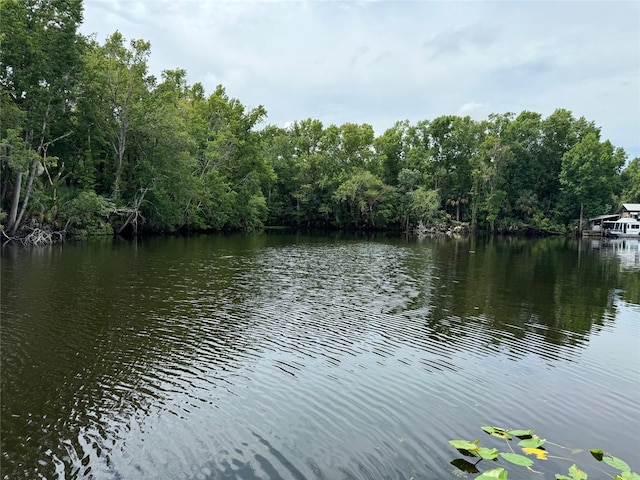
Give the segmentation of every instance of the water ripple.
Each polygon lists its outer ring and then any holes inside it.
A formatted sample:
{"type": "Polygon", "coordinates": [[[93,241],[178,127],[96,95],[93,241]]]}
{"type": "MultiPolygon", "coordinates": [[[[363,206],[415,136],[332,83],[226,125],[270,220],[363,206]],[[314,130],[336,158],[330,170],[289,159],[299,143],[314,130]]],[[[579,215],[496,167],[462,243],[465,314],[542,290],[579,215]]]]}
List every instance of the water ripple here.
{"type": "Polygon", "coordinates": [[[602,308],[583,299],[568,306],[562,278],[555,283],[556,310],[491,285],[487,271],[498,268],[477,249],[473,258],[455,251],[460,245],[431,246],[367,242],[288,244],[236,251],[227,243],[204,244],[209,248],[177,249],[184,258],[167,255],[163,263],[154,249],[122,250],[77,269],[80,276],[57,280],[56,263],[33,267],[55,287],[46,308],[50,322],[33,320],[44,306],[30,304],[21,288],[3,283],[3,398],[16,397],[2,412],[3,470],[11,471],[11,478],[190,479],[280,478],[311,479],[453,478],[448,438],[476,436],[477,426],[488,423],[550,431],[569,444],[591,432],[587,419],[600,418],[599,425],[614,426],[620,439],[633,443],[632,435],[614,412],[623,412],[631,422],[637,420],[639,358],[637,308],[606,292],[602,308]],[[68,293],[96,298],[91,305],[74,301],[68,293]],[[562,423],[574,425],[574,437],[556,429],[562,423]],[[112,267],[120,256],[129,276],[112,267]],[[95,288],[96,282],[105,286],[102,297],[95,288]],[[14,371],[29,379],[25,384],[14,371]]]}

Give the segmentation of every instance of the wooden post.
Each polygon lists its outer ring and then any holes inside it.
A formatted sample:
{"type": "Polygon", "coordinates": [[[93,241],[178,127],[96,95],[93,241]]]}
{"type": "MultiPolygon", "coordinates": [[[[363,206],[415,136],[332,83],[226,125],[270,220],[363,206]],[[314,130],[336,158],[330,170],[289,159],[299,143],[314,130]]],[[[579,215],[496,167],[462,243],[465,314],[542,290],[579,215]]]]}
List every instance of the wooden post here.
{"type": "Polygon", "coordinates": [[[581,202],[580,216],[579,225],[579,236],[582,236],[582,232],[583,216],[583,202],[581,202]]]}

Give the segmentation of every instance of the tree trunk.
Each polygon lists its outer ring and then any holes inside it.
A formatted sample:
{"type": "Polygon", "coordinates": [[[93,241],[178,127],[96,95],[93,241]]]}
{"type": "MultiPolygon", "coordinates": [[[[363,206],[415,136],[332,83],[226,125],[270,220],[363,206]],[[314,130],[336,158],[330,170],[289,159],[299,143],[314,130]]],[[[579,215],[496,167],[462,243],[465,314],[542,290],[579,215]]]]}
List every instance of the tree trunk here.
{"type": "Polygon", "coordinates": [[[479,180],[477,177],[474,182],[471,200],[472,201],[471,210],[471,231],[475,233],[477,226],[477,216],[479,197],[479,180]]]}
{"type": "Polygon", "coordinates": [[[118,144],[117,148],[115,148],[117,156],[117,162],[112,198],[114,200],[118,200],[120,196],[120,182],[122,173],[123,165],[123,160],[126,148],[127,121],[125,117],[125,119],[121,119],[120,126],[120,132],[118,136],[118,144]]]}
{"type": "MultiPolygon", "coordinates": [[[[16,184],[11,209],[9,223],[7,227],[11,236],[13,236],[19,227],[25,212],[33,186],[33,182],[38,166],[39,160],[35,159],[31,165],[28,180],[26,193],[19,214],[16,219],[16,214],[19,202],[21,188],[22,172],[17,173],[16,184]]],[[[46,150],[49,144],[45,144],[45,137],[51,105],[51,97],[49,97],[46,111],[44,115],[40,136],[40,142],[37,151],[38,158],[46,154],[46,150]]],[[[24,141],[32,137],[33,132],[25,133],[24,141]]]]}
{"type": "Polygon", "coordinates": [[[39,160],[35,160],[32,164],[30,169],[28,181],[24,199],[18,217],[10,230],[10,235],[13,236],[19,227],[21,223],[28,204],[33,187],[33,183],[38,167],[39,160]]]}
{"type": "Polygon", "coordinates": [[[16,185],[15,183],[14,193],[7,226],[7,230],[11,232],[16,222],[17,215],[20,196],[22,179],[23,174],[22,171],[19,171],[16,176],[16,185]]]}
{"type": "Polygon", "coordinates": [[[582,233],[583,217],[583,202],[581,202],[580,214],[579,225],[579,234],[581,237],[582,233]]]}

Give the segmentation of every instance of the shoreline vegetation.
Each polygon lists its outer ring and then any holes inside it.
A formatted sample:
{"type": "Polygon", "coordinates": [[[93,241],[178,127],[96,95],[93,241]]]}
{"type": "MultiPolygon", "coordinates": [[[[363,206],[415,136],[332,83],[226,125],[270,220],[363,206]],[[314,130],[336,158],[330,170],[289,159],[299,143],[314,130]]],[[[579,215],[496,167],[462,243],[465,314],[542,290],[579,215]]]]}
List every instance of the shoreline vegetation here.
{"type": "Polygon", "coordinates": [[[324,125],[319,119],[302,119],[285,128],[269,125],[265,107],[248,108],[219,86],[209,95],[199,82],[189,86],[185,69],[165,70],[158,80],[147,72],[152,46],[145,40],[127,40],[117,31],[102,43],[78,33],[83,8],[81,0],[0,0],[3,26],[0,51],[1,121],[0,128],[0,219],[3,242],[15,240],[36,245],[96,235],[124,235],[256,230],[270,224],[302,229],[335,229],[434,233],[455,231],[492,233],[565,234],[576,233],[577,219],[615,211],[622,202],[640,203],[640,158],[629,160],[624,150],[601,138],[599,126],[560,107],[546,118],[534,112],[492,114],[483,120],[447,115],[414,123],[399,121],[378,136],[369,124],[324,125]]]}

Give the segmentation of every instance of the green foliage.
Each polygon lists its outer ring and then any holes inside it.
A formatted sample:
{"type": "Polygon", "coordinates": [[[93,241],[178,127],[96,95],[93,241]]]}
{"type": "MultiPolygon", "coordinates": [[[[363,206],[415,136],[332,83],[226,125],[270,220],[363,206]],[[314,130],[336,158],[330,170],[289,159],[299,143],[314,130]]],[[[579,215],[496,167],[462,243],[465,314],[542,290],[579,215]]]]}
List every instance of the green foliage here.
{"type": "Polygon", "coordinates": [[[623,202],[634,203],[640,203],[640,158],[635,157],[622,172],[621,177],[622,189],[622,193],[621,197],[623,202]]]}
{"type": "MultiPolygon", "coordinates": [[[[478,463],[483,460],[496,460],[498,457],[512,464],[526,468],[531,471],[536,472],[531,468],[536,464],[532,456],[539,460],[545,461],[550,453],[542,446],[546,444],[552,445],[560,449],[566,448],[543,439],[535,434],[535,430],[507,429],[491,426],[482,426],[481,429],[487,434],[505,441],[508,451],[499,452],[496,448],[491,449],[480,446],[480,440],[471,441],[465,440],[450,440],[448,443],[464,455],[479,458],[477,462],[473,464],[463,459],[455,459],[450,463],[462,471],[472,473],[480,473],[477,467],[478,463]],[[525,455],[516,453],[510,443],[515,438],[520,439],[517,445],[525,455]]],[[[640,475],[632,471],[629,465],[623,460],[608,454],[598,449],[593,449],[589,452],[598,462],[603,462],[619,472],[615,474],[615,480],[640,480],[640,475]]],[[[560,480],[588,480],[588,474],[582,470],[574,463],[568,469],[568,475],[556,474],[555,479],[560,480]]],[[[478,480],[494,478],[507,478],[507,471],[503,466],[489,469],[474,478],[478,480]]],[[[580,453],[582,449],[573,449],[571,454],[580,453]]],[[[569,460],[568,458],[555,456],[554,458],[569,460]]]]}
{"type": "Polygon", "coordinates": [[[502,467],[498,467],[496,468],[489,469],[480,475],[481,476],[476,477],[476,480],[489,480],[494,479],[503,480],[507,480],[508,476],[508,472],[502,467]]]}
{"type": "Polygon", "coordinates": [[[581,470],[574,464],[568,469],[569,476],[562,475],[560,474],[556,474],[555,477],[558,480],[587,480],[588,476],[586,473],[581,470]]]}
{"type": "Polygon", "coordinates": [[[427,224],[433,224],[439,215],[439,210],[440,198],[437,190],[428,190],[423,187],[418,187],[418,188],[407,193],[409,200],[409,211],[411,214],[412,218],[427,224]]]}
{"type": "Polygon", "coordinates": [[[525,448],[531,448],[536,449],[540,447],[546,443],[546,440],[538,437],[534,437],[530,438],[524,439],[518,442],[518,446],[525,448]]]}
{"type": "Polygon", "coordinates": [[[610,455],[606,455],[603,457],[603,461],[612,467],[623,472],[631,470],[628,464],[622,460],[616,457],[610,455]]]}
{"type": "Polygon", "coordinates": [[[357,167],[353,172],[345,181],[340,184],[334,194],[334,199],[343,206],[346,215],[349,219],[349,223],[356,227],[367,225],[374,227],[389,220],[380,208],[392,192],[392,187],[385,185],[380,178],[368,171],[357,167]]]}
{"type": "Polygon", "coordinates": [[[27,174],[32,163],[40,159],[36,151],[32,149],[30,145],[21,138],[21,132],[13,129],[8,129],[1,141],[3,166],[7,166],[10,172],[19,172],[27,174]]]}
{"type": "Polygon", "coordinates": [[[640,202],[640,159],[635,159],[623,170],[626,154],[600,138],[600,128],[562,108],[545,118],[536,112],[493,114],[483,121],[452,115],[417,122],[399,121],[377,138],[370,124],[323,125],[318,119],[299,120],[286,129],[263,124],[268,112],[261,106],[249,109],[219,86],[208,96],[201,84],[187,85],[187,72],[181,69],[167,70],[158,80],[147,72],[152,47],[144,39],[128,40],[117,30],[101,44],[77,33],[82,17],[82,0],[0,0],[2,15],[2,48],[0,52],[0,157],[2,226],[12,233],[29,220],[58,224],[70,219],[69,228],[89,234],[107,232],[109,224],[121,228],[122,214],[105,217],[97,199],[112,200],[114,209],[143,218],[146,231],[169,232],[180,230],[254,230],[266,223],[303,227],[411,230],[417,224],[436,225],[446,222],[492,232],[565,232],[583,205],[585,216],[617,209],[617,201],[640,202]]]}
{"type": "Polygon", "coordinates": [[[113,202],[103,197],[99,196],[94,191],[82,191],[70,201],[63,206],[60,213],[61,217],[66,220],[66,231],[72,235],[82,237],[100,235],[113,235],[113,227],[108,223],[109,217],[115,211],[115,206],[113,202]]]}
{"type": "Polygon", "coordinates": [[[561,234],[566,231],[566,227],[560,223],[549,218],[544,216],[542,213],[538,212],[534,214],[531,222],[531,226],[538,231],[553,234],[561,234]]]}
{"type": "Polygon", "coordinates": [[[464,440],[450,440],[449,443],[455,448],[459,450],[463,450],[471,452],[479,449],[479,440],[472,442],[464,440]]]}
{"type": "Polygon", "coordinates": [[[560,181],[564,189],[564,195],[569,198],[575,198],[575,205],[584,205],[584,214],[588,216],[613,210],[615,208],[613,195],[619,191],[618,178],[625,161],[626,155],[623,150],[614,148],[609,141],[601,143],[596,133],[590,133],[562,156],[562,169],[560,175],[560,181]]]}
{"type": "Polygon", "coordinates": [[[532,466],[535,463],[531,459],[519,454],[504,452],[500,452],[499,455],[504,459],[513,464],[521,466],[528,467],[532,466]]]}

